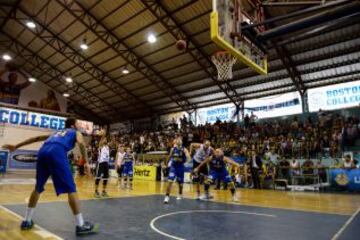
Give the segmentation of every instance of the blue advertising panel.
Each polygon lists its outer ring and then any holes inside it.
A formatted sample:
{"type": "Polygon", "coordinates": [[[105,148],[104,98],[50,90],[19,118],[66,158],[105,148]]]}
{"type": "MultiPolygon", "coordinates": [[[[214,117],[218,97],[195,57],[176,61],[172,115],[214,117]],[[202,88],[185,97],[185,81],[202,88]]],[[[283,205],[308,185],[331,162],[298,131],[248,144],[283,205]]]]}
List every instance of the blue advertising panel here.
{"type": "Polygon", "coordinates": [[[345,188],[352,191],[360,191],[360,169],[333,169],[331,170],[330,171],[330,177],[331,185],[340,187],[345,188]]]}
{"type": "Polygon", "coordinates": [[[29,150],[16,150],[10,154],[9,163],[9,168],[16,169],[36,169],[37,155],[38,152],[37,151],[29,150]]]}
{"type": "Polygon", "coordinates": [[[4,173],[6,172],[8,157],[9,154],[8,151],[4,150],[0,150],[0,173],[4,173]]]}

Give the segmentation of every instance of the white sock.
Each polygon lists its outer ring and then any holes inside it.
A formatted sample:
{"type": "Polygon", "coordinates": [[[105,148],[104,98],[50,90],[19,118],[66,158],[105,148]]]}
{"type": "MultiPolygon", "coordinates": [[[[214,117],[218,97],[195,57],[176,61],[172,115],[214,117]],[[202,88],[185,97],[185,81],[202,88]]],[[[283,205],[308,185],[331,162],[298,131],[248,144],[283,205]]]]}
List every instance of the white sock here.
{"type": "Polygon", "coordinates": [[[35,208],[32,208],[28,207],[26,211],[25,219],[23,220],[30,222],[32,219],[35,208]]]}
{"type": "Polygon", "coordinates": [[[83,227],[84,223],[83,217],[81,213],[80,213],[76,215],[75,214],[76,225],[81,227],[82,225],[83,227]]]}

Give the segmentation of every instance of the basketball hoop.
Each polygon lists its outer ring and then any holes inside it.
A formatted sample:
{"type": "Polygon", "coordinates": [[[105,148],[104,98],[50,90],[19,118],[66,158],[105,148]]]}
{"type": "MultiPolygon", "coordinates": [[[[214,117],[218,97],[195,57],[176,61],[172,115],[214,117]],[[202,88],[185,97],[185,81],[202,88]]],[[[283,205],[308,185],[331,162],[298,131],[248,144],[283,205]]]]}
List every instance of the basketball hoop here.
{"type": "Polygon", "coordinates": [[[236,62],[236,58],[226,51],[220,51],[213,54],[211,58],[217,69],[218,75],[218,80],[221,81],[225,81],[229,79],[232,79],[233,75],[232,74],[232,68],[233,66],[236,62]]]}

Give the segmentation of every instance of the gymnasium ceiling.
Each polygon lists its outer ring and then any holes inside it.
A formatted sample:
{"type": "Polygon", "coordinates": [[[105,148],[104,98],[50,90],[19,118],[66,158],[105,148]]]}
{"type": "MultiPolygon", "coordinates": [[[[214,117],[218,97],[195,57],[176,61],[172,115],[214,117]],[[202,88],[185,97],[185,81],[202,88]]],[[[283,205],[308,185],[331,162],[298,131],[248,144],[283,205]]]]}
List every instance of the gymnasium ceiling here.
{"type": "MultiPolygon", "coordinates": [[[[220,49],[209,39],[209,14],[211,10],[211,0],[100,0],[1,0],[0,5],[0,53],[8,52],[15,57],[14,61],[22,69],[61,94],[66,92],[70,94],[69,101],[69,110],[85,118],[99,122],[114,122],[180,111],[190,111],[196,108],[231,102],[238,103],[244,100],[296,91],[303,93],[306,89],[343,82],[359,80],[360,32],[359,14],[337,19],[292,35],[281,36],[269,42],[269,74],[262,77],[238,62],[234,68],[234,78],[225,85],[216,81],[216,71],[209,56],[220,49]],[[189,43],[187,51],[180,52],[174,45],[177,39],[186,39],[189,43]],[[157,42],[152,44],[146,41],[149,33],[156,34],[157,42]],[[29,19],[36,23],[36,29],[29,29],[25,24],[29,19]],[[79,46],[85,38],[89,48],[85,52],[79,46]],[[65,76],[71,76],[74,82],[66,85],[65,76]],[[121,73],[124,68],[130,70],[129,74],[121,73]]],[[[319,6],[323,2],[328,4],[334,1],[263,1],[266,19],[276,17],[307,8],[319,6]]],[[[300,19],[295,17],[267,24],[267,30],[300,19]]],[[[255,0],[242,0],[247,12],[253,11],[255,0]]],[[[356,1],[340,1],[345,5],[356,1]]],[[[328,7],[314,13],[328,11],[328,7]]],[[[311,16],[304,14],[300,18],[311,16]]]]}

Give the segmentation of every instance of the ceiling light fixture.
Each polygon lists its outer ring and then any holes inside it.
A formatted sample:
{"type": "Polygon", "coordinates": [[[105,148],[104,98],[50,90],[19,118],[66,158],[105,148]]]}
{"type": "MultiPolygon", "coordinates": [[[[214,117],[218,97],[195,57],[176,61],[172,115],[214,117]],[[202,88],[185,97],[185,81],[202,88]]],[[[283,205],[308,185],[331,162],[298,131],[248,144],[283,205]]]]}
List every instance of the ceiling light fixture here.
{"type": "Polygon", "coordinates": [[[88,45],[87,45],[84,43],[83,42],[80,46],[81,49],[86,50],[88,49],[88,45]]]}
{"type": "Polygon", "coordinates": [[[89,47],[86,42],[87,42],[86,39],[85,37],[80,45],[80,48],[84,50],[87,50],[89,47]]]}
{"type": "Polygon", "coordinates": [[[122,71],[123,74],[129,74],[130,71],[126,68],[125,67],[122,71]]]}
{"type": "Polygon", "coordinates": [[[3,54],[3,57],[2,55],[3,60],[8,61],[9,61],[13,58],[11,56],[7,54],[3,54]]]}
{"type": "Polygon", "coordinates": [[[149,43],[155,43],[157,39],[156,38],[154,34],[150,34],[147,39],[149,43]]]}
{"type": "Polygon", "coordinates": [[[27,27],[32,29],[36,28],[36,24],[35,23],[31,21],[27,21],[26,24],[27,27]]]}
{"type": "Polygon", "coordinates": [[[27,79],[29,80],[27,81],[32,82],[36,82],[36,79],[32,77],[31,77],[27,79]]]}
{"type": "Polygon", "coordinates": [[[70,97],[70,94],[68,93],[63,93],[63,96],[67,98],[68,97],[70,97]]]}
{"type": "Polygon", "coordinates": [[[67,83],[72,83],[73,81],[74,80],[70,77],[66,77],[65,80],[67,83]]]}

